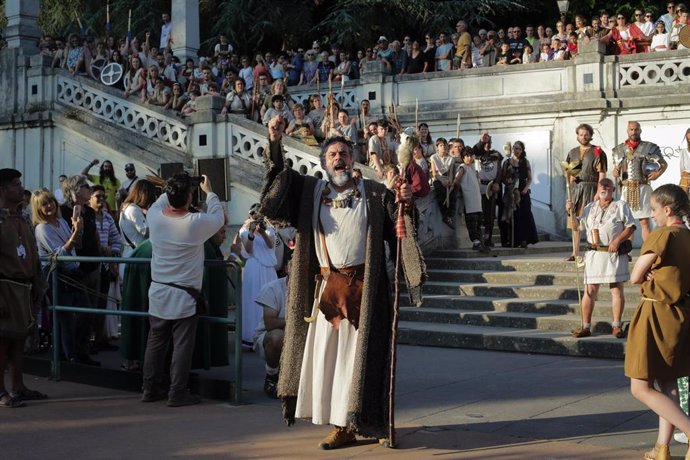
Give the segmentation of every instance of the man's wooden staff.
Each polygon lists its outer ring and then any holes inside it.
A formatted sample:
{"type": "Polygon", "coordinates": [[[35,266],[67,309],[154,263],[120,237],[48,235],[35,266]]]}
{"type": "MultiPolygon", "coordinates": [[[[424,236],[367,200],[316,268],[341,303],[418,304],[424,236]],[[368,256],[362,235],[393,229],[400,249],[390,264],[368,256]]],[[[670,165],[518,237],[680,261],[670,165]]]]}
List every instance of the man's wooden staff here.
{"type": "MultiPolygon", "coordinates": [[[[567,200],[572,202],[571,198],[570,177],[576,176],[581,172],[582,166],[581,161],[567,162],[562,160],[561,165],[563,170],[566,183],[567,200]]],[[[578,295],[578,303],[580,311],[581,323],[581,328],[584,323],[582,315],[582,306],[581,291],[579,273],[579,268],[576,254],[575,264],[576,272],[576,283],[578,295]]],[[[577,211],[574,207],[570,212],[569,219],[571,219],[571,237],[573,248],[575,248],[575,237],[574,226],[578,224],[575,215],[577,211]]]]}
{"type": "MultiPolygon", "coordinates": [[[[387,447],[396,448],[394,416],[395,392],[395,380],[397,356],[397,337],[399,317],[400,301],[400,294],[402,267],[401,263],[402,253],[402,240],[407,237],[405,228],[404,215],[406,203],[401,201],[398,205],[398,215],[396,223],[396,238],[397,236],[395,271],[395,290],[391,336],[390,384],[389,389],[389,422],[387,447]]],[[[407,169],[411,161],[412,154],[412,150],[409,146],[403,145],[398,150],[398,157],[400,168],[400,176],[398,180],[398,190],[407,180],[407,169]]]]}

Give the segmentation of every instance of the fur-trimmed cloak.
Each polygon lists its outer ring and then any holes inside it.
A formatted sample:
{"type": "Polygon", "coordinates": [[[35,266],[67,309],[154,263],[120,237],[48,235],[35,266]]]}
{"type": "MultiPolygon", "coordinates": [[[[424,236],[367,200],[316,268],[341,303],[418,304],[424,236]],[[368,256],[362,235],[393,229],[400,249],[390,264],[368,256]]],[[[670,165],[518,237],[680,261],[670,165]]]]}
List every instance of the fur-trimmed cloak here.
{"type": "MultiPolygon", "coordinates": [[[[393,253],[396,246],[395,223],[396,208],[394,195],[380,183],[364,180],[368,222],[365,256],[364,286],[360,314],[358,341],[348,411],[348,428],[366,437],[387,438],[390,369],[390,345],[393,305],[385,259],[384,241],[388,241],[393,253]]],[[[312,219],[314,208],[314,191],[320,179],[302,175],[286,166],[280,142],[271,142],[265,152],[268,156],[266,181],[262,195],[260,212],[267,217],[288,222],[297,229],[295,250],[292,259],[289,282],[284,345],[281,360],[278,394],[283,402],[283,416],[288,424],[293,424],[306,337],[309,325],[303,318],[310,316],[314,299],[315,279],[319,266],[315,250],[312,219]]],[[[424,262],[416,242],[412,220],[405,215],[408,238],[403,240],[402,261],[410,294],[416,304],[421,304],[421,286],[426,276],[424,262]]]]}

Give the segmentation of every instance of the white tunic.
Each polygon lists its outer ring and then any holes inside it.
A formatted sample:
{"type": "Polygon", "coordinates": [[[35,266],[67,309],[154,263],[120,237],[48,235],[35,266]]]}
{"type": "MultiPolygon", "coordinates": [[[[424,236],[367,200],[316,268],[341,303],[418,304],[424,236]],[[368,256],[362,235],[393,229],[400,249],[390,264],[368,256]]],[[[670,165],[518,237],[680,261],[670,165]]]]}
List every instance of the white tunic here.
{"type": "MultiPolygon", "coordinates": [[[[204,270],[204,243],[220,229],[224,222],[224,214],[217,195],[212,192],[207,194],[207,213],[189,213],[179,216],[170,216],[163,213],[169,205],[167,194],[163,194],[151,207],[146,215],[151,234],[150,240],[152,247],[151,273],[153,281],[169,282],[201,290],[204,270]]],[[[196,314],[196,302],[190,295],[179,289],[152,281],[149,291],[149,315],[168,320],[187,318],[196,314]]]]}
{"type": "MultiPolygon", "coordinates": [[[[578,217],[581,227],[586,230],[587,240],[590,244],[594,244],[594,228],[599,231],[599,245],[607,246],[621,233],[627,228],[635,225],[635,220],[627,204],[623,201],[613,201],[605,210],[599,205],[600,201],[596,200],[585,206],[582,215],[578,217]]],[[[584,280],[585,284],[594,284],[615,283],[627,281],[630,277],[628,260],[627,256],[620,256],[616,253],[590,250],[585,252],[585,261],[584,280]]]]}
{"type": "MultiPolygon", "coordinates": [[[[242,342],[248,346],[252,346],[255,332],[263,317],[263,308],[255,300],[262,288],[267,284],[277,279],[275,267],[276,263],[276,255],[274,246],[268,247],[263,237],[256,232],[254,238],[251,253],[247,253],[248,257],[242,275],[242,342]]],[[[239,230],[239,235],[244,245],[248,242],[249,231],[246,225],[239,230]]],[[[267,226],[266,233],[275,241],[276,235],[273,227],[267,226]]]]}
{"type": "MultiPolygon", "coordinates": [[[[320,310],[316,321],[309,325],[302,365],[296,411],[296,418],[311,418],[313,424],[330,424],[340,426],[347,426],[347,412],[356,352],[358,332],[350,322],[342,320],[336,330],[326,319],[320,310]]],[[[328,254],[332,265],[337,268],[363,264],[366,246],[367,218],[365,194],[363,181],[359,183],[360,198],[353,197],[353,208],[336,208],[324,205],[320,206],[321,194],[327,182],[321,181],[316,185],[313,221],[315,247],[320,266],[329,266],[322,247],[318,223],[319,216],[323,226],[328,254]]],[[[335,199],[344,197],[350,193],[337,194],[330,185],[331,191],[330,198],[335,199]]]]}
{"type": "Polygon", "coordinates": [[[687,149],[682,149],[680,152],[680,169],[681,173],[683,171],[690,172],[690,151],[686,148],[687,149]]]}
{"type": "MultiPolygon", "coordinates": [[[[633,216],[637,219],[649,218],[652,217],[651,202],[651,195],[653,191],[651,185],[647,184],[640,184],[639,187],[640,201],[639,199],[640,209],[632,211],[633,216]]],[[[627,197],[627,186],[623,186],[621,189],[621,200],[625,202],[627,197]]]]}
{"type": "Polygon", "coordinates": [[[466,214],[482,212],[482,208],[480,188],[479,180],[473,164],[467,165],[463,163],[459,166],[464,170],[460,183],[465,211],[466,214]]]}

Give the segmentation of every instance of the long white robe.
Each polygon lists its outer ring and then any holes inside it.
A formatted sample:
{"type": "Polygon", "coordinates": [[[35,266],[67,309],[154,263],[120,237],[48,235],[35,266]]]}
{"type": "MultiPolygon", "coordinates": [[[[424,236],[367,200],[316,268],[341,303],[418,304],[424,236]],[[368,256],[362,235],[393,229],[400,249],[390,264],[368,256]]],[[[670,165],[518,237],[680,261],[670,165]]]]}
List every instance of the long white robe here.
{"type": "MultiPolygon", "coordinates": [[[[347,426],[347,410],[352,381],[357,342],[358,332],[349,321],[342,320],[336,330],[325,318],[324,314],[319,311],[316,321],[310,324],[304,351],[297,402],[296,418],[311,418],[313,424],[330,424],[340,426],[347,426]]],[[[331,265],[337,268],[347,267],[364,263],[367,226],[367,216],[363,182],[359,184],[360,198],[353,197],[353,208],[336,208],[319,204],[326,182],[320,182],[316,187],[313,221],[315,247],[320,266],[325,267],[329,264],[322,246],[319,231],[319,217],[322,224],[331,265]]],[[[350,193],[338,194],[331,188],[330,198],[342,198],[350,193]]],[[[317,297],[319,298],[323,289],[323,285],[317,297]]]]}

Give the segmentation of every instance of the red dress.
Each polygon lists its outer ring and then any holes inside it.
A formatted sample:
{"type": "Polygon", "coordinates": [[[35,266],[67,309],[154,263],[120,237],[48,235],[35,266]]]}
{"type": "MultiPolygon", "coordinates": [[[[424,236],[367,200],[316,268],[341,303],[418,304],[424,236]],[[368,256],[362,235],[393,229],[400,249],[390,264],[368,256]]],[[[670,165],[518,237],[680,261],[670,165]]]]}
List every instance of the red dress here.
{"type": "Polygon", "coordinates": [[[628,39],[623,39],[620,32],[617,27],[612,28],[611,32],[612,48],[614,50],[614,54],[618,55],[625,54],[634,54],[638,52],[637,45],[637,41],[645,38],[645,36],[639,28],[634,24],[628,26],[628,39]]]}

